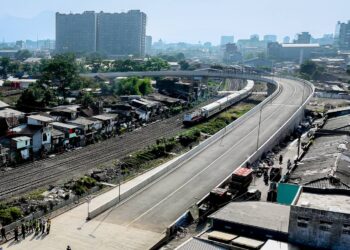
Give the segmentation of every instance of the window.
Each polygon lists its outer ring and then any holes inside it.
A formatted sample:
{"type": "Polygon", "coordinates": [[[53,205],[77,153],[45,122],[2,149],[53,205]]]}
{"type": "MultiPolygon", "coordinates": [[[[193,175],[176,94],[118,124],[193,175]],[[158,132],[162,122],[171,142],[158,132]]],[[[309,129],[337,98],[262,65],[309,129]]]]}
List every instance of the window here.
{"type": "Polygon", "coordinates": [[[343,224],[343,226],[342,233],[345,234],[350,235],[350,224],[343,224]]]}
{"type": "Polygon", "coordinates": [[[48,139],[48,137],[46,133],[43,133],[43,141],[45,141],[45,143],[48,139]]]}
{"type": "Polygon", "coordinates": [[[309,223],[309,220],[311,219],[304,217],[298,217],[297,220],[297,226],[303,228],[307,228],[309,223]]]}
{"type": "Polygon", "coordinates": [[[331,230],[332,226],[332,222],[324,221],[320,221],[320,225],[319,229],[322,231],[327,231],[327,232],[331,230]]]}

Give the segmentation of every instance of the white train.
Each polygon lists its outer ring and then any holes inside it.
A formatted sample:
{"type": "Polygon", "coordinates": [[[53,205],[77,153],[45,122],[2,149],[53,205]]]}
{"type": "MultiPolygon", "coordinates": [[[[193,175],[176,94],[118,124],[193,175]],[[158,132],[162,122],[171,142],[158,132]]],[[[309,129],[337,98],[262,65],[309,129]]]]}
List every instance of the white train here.
{"type": "Polygon", "coordinates": [[[183,124],[187,126],[190,125],[201,122],[201,121],[206,119],[216,114],[247,97],[252,93],[252,90],[254,86],[254,81],[250,80],[247,80],[247,84],[246,87],[238,91],[216,101],[190,113],[184,115],[183,124]]]}

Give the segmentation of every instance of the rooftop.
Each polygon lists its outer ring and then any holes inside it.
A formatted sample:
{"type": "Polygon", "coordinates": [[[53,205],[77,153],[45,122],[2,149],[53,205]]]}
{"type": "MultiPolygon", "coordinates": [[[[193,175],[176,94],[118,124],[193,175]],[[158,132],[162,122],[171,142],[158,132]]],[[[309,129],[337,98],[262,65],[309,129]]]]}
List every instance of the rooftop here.
{"type": "Polygon", "coordinates": [[[0,117],[8,118],[13,117],[21,117],[25,115],[24,113],[10,108],[5,108],[0,110],[0,117]]]}
{"type": "Polygon", "coordinates": [[[38,115],[31,115],[29,116],[28,117],[28,118],[36,120],[43,122],[52,122],[54,121],[53,118],[49,117],[50,116],[38,115]]]}
{"type": "Polygon", "coordinates": [[[113,119],[114,119],[118,116],[115,114],[103,114],[101,115],[97,115],[92,117],[99,120],[107,121],[113,119]]]}
{"type": "Polygon", "coordinates": [[[321,189],[343,189],[350,190],[349,183],[350,185],[350,168],[348,167],[350,164],[350,151],[347,149],[350,138],[346,135],[335,135],[333,136],[327,136],[316,138],[313,144],[297,168],[292,173],[290,177],[290,182],[312,188],[321,189]],[[333,182],[336,178],[340,182],[333,182]]]}
{"type": "Polygon", "coordinates": [[[241,224],[270,230],[283,232],[288,234],[289,219],[290,207],[273,203],[261,202],[256,202],[251,201],[247,202],[232,202],[208,217],[214,220],[219,220],[241,224]]]}
{"type": "Polygon", "coordinates": [[[18,142],[21,141],[26,141],[32,139],[29,137],[25,136],[21,136],[19,137],[15,137],[11,139],[18,142]]]}
{"type": "Polygon", "coordinates": [[[191,238],[178,247],[177,246],[176,250],[223,250],[227,249],[227,248],[219,246],[201,239],[195,238],[191,238]]]}
{"type": "Polygon", "coordinates": [[[264,245],[261,249],[262,250],[299,250],[302,249],[290,243],[277,241],[269,239],[264,245]]]}
{"type": "Polygon", "coordinates": [[[58,122],[54,122],[51,124],[55,127],[58,127],[70,129],[75,129],[78,127],[75,125],[69,124],[58,122]]]}
{"type": "Polygon", "coordinates": [[[0,101],[0,109],[5,108],[10,106],[6,103],[1,101],[0,101]]]}
{"type": "Polygon", "coordinates": [[[328,195],[321,194],[317,194],[302,192],[297,202],[296,206],[312,208],[322,210],[337,212],[350,213],[350,197],[346,195],[340,195],[326,194],[328,195]]]}
{"type": "Polygon", "coordinates": [[[89,119],[82,117],[78,117],[77,119],[73,120],[67,121],[68,123],[80,125],[85,126],[87,126],[95,124],[95,122],[89,119]]]}
{"type": "Polygon", "coordinates": [[[350,110],[350,106],[345,106],[347,107],[341,107],[333,109],[327,111],[327,114],[332,113],[341,112],[342,111],[346,111],[350,110]]]}
{"type": "Polygon", "coordinates": [[[292,173],[290,177],[290,182],[306,187],[325,190],[335,189],[342,190],[350,190],[350,144],[349,146],[350,138],[346,133],[350,131],[350,115],[344,115],[329,119],[328,120],[320,132],[324,130],[332,132],[326,136],[321,136],[317,137],[297,168],[292,173]]]}
{"type": "Polygon", "coordinates": [[[285,48],[318,48],[321,46],[318,44],[282,44],[282,47],[285,48]]]}

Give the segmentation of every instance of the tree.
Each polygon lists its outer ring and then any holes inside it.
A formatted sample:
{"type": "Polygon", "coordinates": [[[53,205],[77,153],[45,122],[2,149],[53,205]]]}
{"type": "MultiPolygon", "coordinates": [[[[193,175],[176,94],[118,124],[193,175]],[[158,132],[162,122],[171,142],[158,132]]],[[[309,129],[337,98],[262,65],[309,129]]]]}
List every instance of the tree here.
{"type": "Polygon", "coordinates": [[[151,93],[152,93],[153,89],[152,90],[151,80],[147,78],[148,79],[139,79],[138,83],[138,87],[139,91],[142,95],[147,95],[151,93]]]}
{"type": "MultiPolygon", "coordinates": [[[[147,78],[145,79],[140,79],[136,77],[132,77],[130,78],[124,79],[117,83],[115,83],[116,85],[116,94],[119,95],[146,95],[151,93],[152,91],[151,80],[147,78]]],[[[113,86],[112,89],[114,88],[113,86]]]]}
{"type": "Polygon", "coordinates": [[[16,52],[15,57],[18,60],[22,61],[26,59],[27,59],[32,56],[32,53],[28,50],[20,50],[16,52]]]}
{"type": "Polygon", "coordinates": [[[318,79],[322,77],[322,72],[324,69],[316,64],[315,62],[310,61],[306,61],[300,65],[300,73],[302,77],[308,80],[310,79],[314,79],[314,80],[318,79]]]}
{"type": "Polygon", "coordinates": [[[57,86],[60,93],[62,93],[65,98],[66,96],[66,91],[70,86],[78,77],[77,66],[75,62],[75,56],[71,54],[64,54],[62,55],[57,55],[51,60],[42,62],[42,68],[40,80],[40,83],[44,83],[50,86],[57,86]]]}
{"type": "Polygon", "coordinates": [[[37,84],[33,84],[35,85],[31,85],[28,89],[24,90],[17,102],[17,107],[22,110],[28,111],[32,111],[32,109],[41,109],[46,107],[47,106],[52,105],[56,105],[56,97],[51,89],[47,88],[46,89],[43,85],[37,84]]]}
{"type": "Polygon", "coordinates": [[[99,84],[101,85],[100,86],[102,95],[107,95],[111,93],[111,88],[109,84],[103,82],[99,84]]]}
{"type": "Polygon", "coordinates": [[[0,76],[4,79],[8,78],[7,77],[8,72],[10,63],[10,59],[6,57],[1,57],[0,60],[0,76]]]}
{"type": "Polygon", "coordinates": [[[81,103],[83,107],[88,107],[95,102],[95,98],[89,93],[85,93],[81,96],[80,100],[80,104],[81,103]]]}
{"type": "Polygon", "coordinates": [[[179,63],[181,70],[188,70],[190,67],[190,65],[187,61],[183,60],[179,62],[179,63]]]}

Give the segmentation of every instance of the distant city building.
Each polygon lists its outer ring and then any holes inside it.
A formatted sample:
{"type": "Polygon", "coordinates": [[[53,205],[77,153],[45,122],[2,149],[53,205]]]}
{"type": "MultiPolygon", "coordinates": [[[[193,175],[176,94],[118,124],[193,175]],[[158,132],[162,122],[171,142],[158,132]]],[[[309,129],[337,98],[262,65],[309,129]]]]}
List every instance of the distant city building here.
{"type": "Polygon", "coordinates": [[[97,17],[94,11],[87,11],[81,14],[64,14],[56,13],[56,50],[58,53],[73,52],[79,53],[90,52],[96,52],[96,35],[97,17]]]}
{"type": "Polygon", "coordinates": [[[277,36],[275,35],[264,35],[264,36],[263,40],[267,42],[277,42],[277,36]]]}
{"type": "Polygon", "coordinates": [[[308,32],[304,32],[297,34],[296,39],[295,38],[294,43],[299,44],[309,44],[311,41],[311,34],[308,32]]]}
{"type": "Polygon", "coordinates": [[[337,22],[336,29],[334,39],[335,45],[341,50],[350,50],[350,20],[346,23],[337,22]]]}
{"type": "Polygon", "coordinates": [[[314,53],[318,52],[320,49],[320,45],[318,44],[285,44],[273,43],[269,43],[268,46],[268,51],[267,53],[269,58],[272,59],[278,60],[295,61],[301,63],[306,60],[310,59],[314,53]]]}
{"type": "Polygon", "coordinates": [[[221,36],[221,38],[220,45],[223,46],[230,43],[234,43],[234,36],[221,36]]]}
{"type": "Polygon", "coordinates": [[[145,45],[145,54],[150,55],[152,51],[152,36],[146,36],[145,45]]]}
{"type": "Polygon", "coordinates": [[[97,31],[98,29],[97,42],[97,50],[99,53],[106,54],[110,56],[126,56],[131,55],[137,57],[143,57],[145,54],[146,26],[146,14],[138,10],[131,10],[126,13],[104,13],[102,12],[98,14],[97,31]]]}
{"type": "Polygon", "coordinates": [[[97,52],[111,56],[127,56],[131,55],[137,57],[143,57],[145,53],[146,33],[146,14],[138,10],[131,10],[126,13],[103,13],[105,12],[96,13],[92,11],[88,11],[81,14],[64,14],[56,13],[56,51],[60,53],[68,52],[85,53],[97,52]]]}
{"type": "Polygon", "coordinates": [[[283,43],[290,43],[290,37],[289,36],[285,36],[283,39],[283,43]]]}
{"type": "Polygon", "coordinates": [[[20,41],[16,41],[15,47],[17,48],[15,49],[21,49],[19,50],[24,49],[25,45],[25,42],[22,40],[18,40],[20,41]]]}
{"type": "Polygon", "coordinates": [[[249,38],[251,39],[240,39],[237,41],[237,45],[239,49],[240,52],[242,53],[243,57],[255,57],[262,53],[266,53],[267,47],[267,42],[262,40],[259,40],[259,36],[257,35],[253,35],[249,38]]]}
{"type": "Polygon", "coordinates": [[[324,34],[323,37],[319,38],[313,38],[311,39],[311,43],[317,43],[321,45],[321,46],[326,45],[333,45],[334,41],[333,34],[324,34]]]}
{"type": "Polygon", "coordinates": [[[237,63],[242,61],[242,56],[240,52],[239,53],[238,48],[235,43],[230,43],[225,45],[224,57],[223,59],[224,63],[230,64],[233,63],[237,63]]]}
{"type": "Polygon", "coordinates": [[[4,50],[0,50],[0,57],[7,57],[11,59],[15,59],[16,53],[19,51],[16,49],[2,49],[4,50]]]}
{"type": "Polygon", "coordinates": [[[55,48],[55,40],[45,39],[47,40],[36,40],[38,41],[26,40],[25,43],[25,48],[29,50],[39,50],[37,49],[46,50],[54,50],[55,48]]]}
{"type": "Polygon", "coordinates": [[[260,39],[259,40],[259,35],[258,34],[254,34],[250,36],[250,40],[255,41],[259,41],[260,39]]]}

